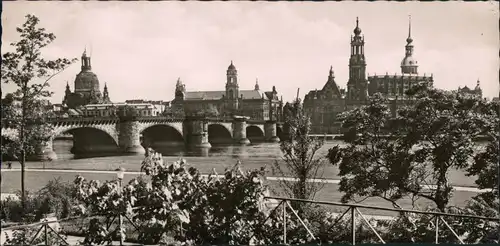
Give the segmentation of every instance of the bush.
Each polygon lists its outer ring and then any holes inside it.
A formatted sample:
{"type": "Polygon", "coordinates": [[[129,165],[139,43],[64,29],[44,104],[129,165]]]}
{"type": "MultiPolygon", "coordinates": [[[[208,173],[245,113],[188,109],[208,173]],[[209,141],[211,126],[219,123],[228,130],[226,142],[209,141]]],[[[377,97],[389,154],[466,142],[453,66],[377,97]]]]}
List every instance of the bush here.
{"type": "Polygon", "coordinates": [[[5,200],[0,202],[1,206],[1,213],[0,211],[1,220],[8,222],[29,222],[38,221],[44,217],[44,215],[51,213],[55,213],[58,218],[65,218],[70,216],[72,207],[74,203],[73,188],[71,184],[63,183],[58,179],[50,180],[48,184],[38,191],[34,193],[27,192],[26,197],[26,209],[24,215],[21,204],[20,197],[20,191],[17,195],[18,199],[8,198],[5,200]]]}

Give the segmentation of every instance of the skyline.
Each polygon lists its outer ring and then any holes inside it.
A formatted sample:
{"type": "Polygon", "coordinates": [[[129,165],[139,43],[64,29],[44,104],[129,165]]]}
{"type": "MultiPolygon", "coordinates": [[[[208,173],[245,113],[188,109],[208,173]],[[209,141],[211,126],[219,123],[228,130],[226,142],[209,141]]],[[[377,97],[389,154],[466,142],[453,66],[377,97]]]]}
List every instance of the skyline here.
{"type": "MultiPolygon", "coordinates": [[[[106,82],[113,102],[122,102],[129,99],[173,100],[177,78],[181,78],[188,91],[224,90],[226,69],[232,60],[238,70],[240,89],[253,89],[257,78],[261,89],[268,91],[274,86],[285,101],[293,100],[299,87],[301,99],[310,90],[321,89],[326,82],[329,70],[333,66],[337,84],[344,89],[348,79],[348,62],[350,54],[350,37],[359,16],[359,24],[366,41],[365,49],[368,75],[400,74],[400,63],[404,56],[404,48],[408,34],[408,15],[412,20],[412,36],[415,49],[414,55],[419,65],[419,74],[433,74],[436,88],[456,89],[460,86],[474,87],[479,78],[485,98],[498,96],[498,45],[498,4],[489,2],[475,3],[450,2],[446,3],[421,3],[417,2],[395,3],[341,2],[308,3],[218,2],[206,3],[198,2],[6,2],[2,17],[2,48],[5,52],[11,48],[5,45],[20,39],[14,29],[24,22],[26,13],[40,17],[40,26],[55,34],[58,39],[43,50],[47,58],[63,57],[80,59],[85,47],[92,58],[92,70],[99,78],[101,90],[106,82]]],[[[52,80],[50,89],[55,92],[51,102],[61,104],[67,80],[73,91],[75,75],[80,71],[80,61],[77,62],[52,80]]],[[[2,90],[8,92],[11,86],[2,84],[2,90]]]]}

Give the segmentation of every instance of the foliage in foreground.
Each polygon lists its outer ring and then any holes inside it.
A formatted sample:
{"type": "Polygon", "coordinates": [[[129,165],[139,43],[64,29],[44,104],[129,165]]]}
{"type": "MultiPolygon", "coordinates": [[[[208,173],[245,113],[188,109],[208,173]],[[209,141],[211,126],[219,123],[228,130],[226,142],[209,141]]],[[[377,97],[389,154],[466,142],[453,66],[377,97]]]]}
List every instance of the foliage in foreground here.
{"type": "MultiPolygon", "coordinates": [[[[113,219],[120,212],[125,215],[123,233],[128,241],[147,244],[169,243],[174,242],[198,245],[203,244],[246,244],[253,243],[262,245],[269,244],[279,244],[283,242],[283,211],[282,205],[273,210],[275,205],[265,203],[263,198],[266,194],[266,187],[262,180],[263,170],[244,172],[238,166],[225,172],[221,177],[214,173],[208,178],[202,177],[198,171],[182,160],[166,165],[158,154],[150,153],[142,165],[147,175],[132,180],[121,188],[116,181],[98,182],[77,177],[74,193],[66,189],[43,189],[61,192],[77,199],[78,209],[73,212],[87,217],[74,228],[66,222],[61,223],[63,231],[80,230],[79,236],[86,236],[82,244],[103,244],[120,239],[117,229],[117,218],[113,219]]],[[[287,242],[291,244],[304,243],[350,243],[352,239],[350,212],[341,219],[321,207],[310,207],[301,218],[317,239],[314,240],[291,210],[287,208],[286,218],[287,234],[287,242]]],[[[370,223],[386,242],[410,243],[415,242],[435,242],[434,216],[405,214],[389,221],[370,219],[370,223]]],[[[498,223],[486,222],[478,220],[445,217],[445,221],[467,242],[498,242],[492,236],[498,227],[498,223]]],[[[358,214],[356,221],[356,243],[377,243],[380,241],[358,214]]],[[[466,210],[457,208],[447,208],[446,212],[464,214],[481,212],[483,216],[494,216],[496,211],[482,211],[484,207],[477,203],[471,203],[466,210]]],[[[441,222],[439,227],[440,235],[439,242],[457,242],[450,230],[441,222]]],[[[34,236],[33,228],[15,232],[14,241],[34,236]]],[[[53,245],[61,244],[54,241],[53,245]]]]}
{"type": "MultiPolygon", "coordinates": [[[[19,199],[8,198],[0,202],[0,220],[11,222],[27,222],[29,223],[39,221],[46,214],[54,213],[59,218],[65,218],[71,215],[72,207],[75,203],[73,194],[74,187],[70,184],[61,182],[60,179],[55,179],[48,182],[48,184],[35,193],[26,193],[26,206],[24,214],[23,212],[21,204],[19,199]]],[[[16,195],[20,199],[20,193],[16,195]]]]}

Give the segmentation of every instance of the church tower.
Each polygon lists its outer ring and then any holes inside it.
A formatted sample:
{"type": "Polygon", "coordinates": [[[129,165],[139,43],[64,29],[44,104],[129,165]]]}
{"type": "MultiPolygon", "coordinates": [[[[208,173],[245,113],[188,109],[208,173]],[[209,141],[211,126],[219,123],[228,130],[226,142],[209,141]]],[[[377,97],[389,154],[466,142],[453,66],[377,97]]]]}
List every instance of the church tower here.
{"type": "Polygon", "coordinates": [[[231,60],[231,63],[228,68],[226,73],[227,77],[226,86],[226,95],[227,101],[229,108],[233,110],[237,110],[239,106],[238,105],[239,91],[239,87],[237,79],[237,71],[231,60]]]}
{"type": "Polygon", "coordinates": [[[413,43],[412,45],[413,40],[411,37],[411,15],[409,18],[409,29],[408,38],[406,39],[407,43],[405,47],[405,56],[401,63],[401,70],[403,75],[406,74],[418,74],[417,68],[418,68],[417,62],[413,57],[413,47],[414,49],[413,43]]]}
{"type": "Polygon", "coordinates": [[[103,94],[103,103],[110,103],[111,101],[109,97],[108,86],[107,88],[107,84],[106,82],[104,87],[103,94]]]}
{"type": "Polygon", "coordinates": [[[175,100],[178,101],[183,101],[185,96],[185,86],[182,82],[180,78],[179,77],[176,83],[175,96],[175,100]]]}
{"type": "Polygon", "coordinates": [[[367,91],[368,83],[366,79],[366,62],[364,52],[364,36],[361,36],[361,30],[359,26],[359,20],[357,17],[356,22],[356,27],[353,32],[354,32],[354,36],[351,36],[351,54],[349,62],[349,79],[347,84],[348,92],[347,99],[352,101],[361,100],[367,100],[367,91]]]}
{"type": "Polygon", "coordinates": [[[69,104],[68,103],[68,101],[72,93],[70,89],[70,88],[68,81],[66,87],[65,92],[65,96],[64,96],[62,104],[65,105],[69,104]]]}
{"type": "Polygon", "coordinates": [[[85,49],[82,55],[81,60],[81,71],[83,72],[90,71],[91,69],[91,60],[89,56],[87,56],[86,51],[86,49],[85,49]]]}

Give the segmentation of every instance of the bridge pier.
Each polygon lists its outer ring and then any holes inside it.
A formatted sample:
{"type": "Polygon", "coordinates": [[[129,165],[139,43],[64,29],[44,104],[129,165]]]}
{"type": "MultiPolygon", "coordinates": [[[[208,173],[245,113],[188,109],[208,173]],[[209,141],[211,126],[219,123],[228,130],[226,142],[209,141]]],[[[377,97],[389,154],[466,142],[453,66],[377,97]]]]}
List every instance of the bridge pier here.
{"type": "Polygon", "coordinates": [[[201,148],[210,148],[211,146],[208,139],[208,122],[206,119],[196,118],[187,118],[184,122],[183,126],[183,130],[185,137],[186,144],[188,147],[201,148]]]}
{"type": "Polygon", "coordinates": [[[119,147],[123,153],[132,154],[145,154],[145,148],[141,145],[140,134],[140,124],[138,120],[127,120],[119,122],[119,147]]]}
{"type": "Polygon", "coordinates": [[[264,125],[265,135],[266,141],[276,143],[276,142],[280,142],[280,138],[277,135],[277,125],[275,121],[266,121],[264,125]]]}
{"type": "Polygon", "coordinates": [[[233,130],[233,138],[236,143],[239,144],[245,145],[250,144],[250,140],[247,138],[246,133],[246,129],[247,125],[246,121],[249,117],[234,117],[233,130]]]}

